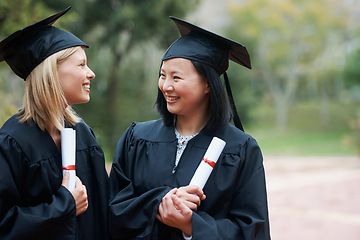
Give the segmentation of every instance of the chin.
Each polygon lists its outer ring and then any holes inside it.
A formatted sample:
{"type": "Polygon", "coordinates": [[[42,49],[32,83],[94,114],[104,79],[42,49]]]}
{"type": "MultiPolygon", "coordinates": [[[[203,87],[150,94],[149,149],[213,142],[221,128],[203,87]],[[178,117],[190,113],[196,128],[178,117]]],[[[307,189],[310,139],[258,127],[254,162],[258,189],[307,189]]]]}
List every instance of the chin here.
{"type": "Polygon", "coordinates": [[[90,99],[81,99],[83,100],[75,101],[72,103],[68,105],[81,104],[86,103],[90,101],[90,99]]]}
{"type": "Polygon", "coordinates": [[[83,102],[80,103],[87,103],[91,100],[90,99],[86,99],[88,100],[84,100],[83,102]]]}
{"type": "Polygon", "coordinates": [[[86,103],[90,101],[90,97],[89,96],[85,97],[84,100],[83,98],[81,103],[86,103]]]}
{"type": "Polygon", "coordinates": [[[171,109],[167,108],[168,111],[172,114],[176,115],[177,114],[176,111],[175,111],[171,109]]]}

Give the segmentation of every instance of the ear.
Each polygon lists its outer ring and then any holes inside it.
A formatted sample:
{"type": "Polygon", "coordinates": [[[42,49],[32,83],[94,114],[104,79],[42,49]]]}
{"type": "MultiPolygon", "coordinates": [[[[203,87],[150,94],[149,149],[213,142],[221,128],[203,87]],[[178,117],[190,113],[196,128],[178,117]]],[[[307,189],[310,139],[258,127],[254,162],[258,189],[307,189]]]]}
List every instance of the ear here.
{"type": "Polygon", "coordinates": [[[205,91],[206,95],[208,93],[210,93],[210,89],[209,82],[207,78],[204,79],[205,83],[205,87],[206,87],[205,91]]]}

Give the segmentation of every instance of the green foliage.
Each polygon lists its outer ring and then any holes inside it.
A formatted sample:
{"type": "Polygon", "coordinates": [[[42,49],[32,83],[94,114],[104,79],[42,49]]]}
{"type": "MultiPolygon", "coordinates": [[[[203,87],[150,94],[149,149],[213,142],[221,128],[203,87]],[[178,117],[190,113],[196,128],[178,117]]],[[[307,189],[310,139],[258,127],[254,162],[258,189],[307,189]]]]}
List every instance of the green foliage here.
{"type": "MultiPolygon", "coordinates": [[[[95,131],[106,152],[113,152],[116,143],[123,132],[132,121],[142,121],[151,118],[158,118],[157,114],[152,107],[156,97],[157,76],[161,55],[156,53],[165,49],[179,34],[175,26],[168,17],[172,16],[183,17],[198,1],[182,0],[149,0],[145,1],[125,0],[87,0],[81,1],[59,0],[13,0],[13,1],[0,1],[0,37],[5,37],[17,30],[64,9],[68,6],[72,6],[72,10],[54,25],[69,30],[89,44],[91,48],[86,50],[89,65],[97,76],[91,85],[91,99],[90,103],[73,107],[95,131]],[[155,51],[157,58],[153,57],[155,51]]],[[[12,93],[5,91],[1,94],[7,99],[12,93]]],[[[0,83],[8,84],[2,76],[0,83]]],[[[5,66],[5,63],[1,63],[1,67],[5,66]]]]}
{"type": "MultiPolygon", "coordinates": [[[[55,13],[55,10],[47,7],[44,1],[34,0],[12,0],[10,1],[0,1],[0,39],[2,40],[14,32],[38,21],[55,13]]],[[[1,125],[20,108],[22,99],[24,84],[23,80],[10,73],[10,69],[5,62],[0,62],[0,68],[1,72],[0,77],[0,125],[1,125]]],[[[63,22],[70,21],[64,17],[63,22]]]]}
{"type": "Polygon", "coordinates": [[[2,126],[5,121],[17,111],[17,106],[11,101],[9,101],[9,98],[12,98],[11,95],[6,93],[1,90],[0,91],[0,100],[1,104],[0,111],[0,126],[2,126]]]}
{"type": "Polygon", "coordinates": [[[19,78],[10,72],[12,70],[4,69],[0,75],[0,126],[2,126],[5,121],[11,116],[18,111],[21,105],[24,85],[24,81],[19,78]]]}
{"type": "Polygon", "coordinates": [[[348,87],[356,86],[360,86],[360,49],[357,49],[357,50],[351,53],[346,60],[346,64],[343,72],[345,81],[348,87]]]}
{"type": "Polygon", "coordinates": [[[180,0],[159,0],[137,1],[128,0],[120,1],[111,1],[95,0],[85,6],[78,24],[73,25],[74,32],[82,35],[84,40],[92,46],[87,51],[89,65],[93,69],[97,76],[92,85],[92,101],[88,104],[75,107],[80,114],[95,130],[102,129],[104,144],[114,151],[116,142],[127,127],[133,121],[142,121],[159,117],[152,107],[155,101],[157,88],[157,73],[162,56],[157,51],[164,51],[179,34],[174,24],[169,18],[170,14],[181,18],[198,1],[180,0]],[[154,59],[154,54],[159,57],[154,59]]]}
{"type": "Polygon", "coordinates": [[[0,1],[0,40],[18,30],[47,16],[52,12],[48,10],[50,9],[45,8],[43,3],[41,1],[31,0],[14,0],[10,1],[0,1]]]}
{"type": "Polygon", "coordinates": [[[256,138],[265,155],[317,156],[352,155],[360,154],[359,136],[360,130],[360,114],[357,115],[358,108],[357,104],[347,104],[331,101],[330,106],[330,111],[331,119],[328,125],[322,125],[320,119],[321,117],[319,104],[315,102],[304,102],[295,104],[290,111],[289,126],[286,131],[280,131],[274,127],[274,110],[266,103],[253,111],[254,120],[248,131],[251,134],[256,138]]]}
{"type": "Polygon", "coordinates": [[[244,67],[240,67],[240,66],[234,63],[230,62],[230,66],[228,71],[227,71],[232,91],[236,107],[243,126],[246,132],[247,127],[251,122],[253,120],[253,116],[251,116],[251,110],[257,107],[260,102],[261,97],[259,97],[259,91],[257,81],[256,79],[252,79],[250,73],[252,71],[244,67]]]}
{"type": "Polygon", "coordinates": [[[356,14],[351,14],[352,7],[351,3],[343,4],[333,0],[322,0],[318,1],[304,0],[278,0],[274,1],[266,0],[253,0],[249,1],[228,1],[228,8],[231,14],[231,24],[229,30],[232,39],[241,39],[248,49],[251,55],[253,68],[251,78],[261,83],[257,89],[261,91],[261,95],[273,104],[276,109],[276,120],[278,128],[286,128],[291,105],[301,100],[302,95],[306,97],[314,94],[313,86],[318,89],[315,95],[325,101],[333,94],[340,94],[339,85],[335,82],[339,81],[339,73],[342,68],[341,59],[348,43],[348,36],[353,35],[355,30],[346,25],[356,22],[356,14]]]}
{"type": "MultiPolygon", "coordinates": [[[[352,101],[359,92],[359,50],[346,58],[345,47],[359,39],[357,1],[313,0],[247,0],[243,1],[227,0],[226,3],[230,13],[230,23],[224,35],[245,45],[250,53],[253,69],[249,70],[231,63],[228,73],[237,108],[246,131],[254,134],[266,154],[304,154],[302,149],[307,149],[309,154],[351,154],[355,153],[354,144],[360,139],[357,126],[358,116],[353,115],[355,106],[352,101]],[[287,131],[281,131],[275,127],[280,115],[285,113],[288,118],[287,131]],[[324,116],[321,112],[327,113],[328,121],[323,121],[324,116]]],[[[89,67],[95,72],[96,77],[91,84],[91,102],[73,107],[94,130],[100,143],[106,154],[107,160],[111,162],[117,141],[131,122],[158,118],[158,114],[153,107],[157,93],[157,81],[161,57],[165,50],[179,35],[178,30],[168,16],[183,18],[194,10],[199,0],[85,0],[81,1],[61,0],[13,0],[0,2],[0,40],[19,29],[66,8],[71,5],[73,9],[54,25],[71,31],[92,47],[86,50],[89,67]]],[[[21,103],[21,96],[24,86],[23,81],[12,75],[5,63],[0,63],[0,125],[16,111],[21,103]]]]}

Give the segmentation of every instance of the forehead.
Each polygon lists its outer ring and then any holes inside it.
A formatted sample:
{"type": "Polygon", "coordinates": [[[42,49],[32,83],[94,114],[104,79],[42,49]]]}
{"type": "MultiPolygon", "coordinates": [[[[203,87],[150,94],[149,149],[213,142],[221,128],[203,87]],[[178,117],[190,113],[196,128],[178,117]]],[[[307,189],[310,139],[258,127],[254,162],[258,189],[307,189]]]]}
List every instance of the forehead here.
{"type": "Polygon", "coordinates": [[[161,70],[167,71],[165,70],[180,69],[188,69],[186,70],[194,69],[195,71],[195,68],[191,60],[184,58],[173,58],[165,60],[162,63],[161,70]]]}
{"type": "Polygon", "coordinates": [[[86,56],[85,52],[83,48],[80,47],[67,58],[66,57],[65,62],[66,60],[75,61],[82,60],[86,60],[86,56]]]}

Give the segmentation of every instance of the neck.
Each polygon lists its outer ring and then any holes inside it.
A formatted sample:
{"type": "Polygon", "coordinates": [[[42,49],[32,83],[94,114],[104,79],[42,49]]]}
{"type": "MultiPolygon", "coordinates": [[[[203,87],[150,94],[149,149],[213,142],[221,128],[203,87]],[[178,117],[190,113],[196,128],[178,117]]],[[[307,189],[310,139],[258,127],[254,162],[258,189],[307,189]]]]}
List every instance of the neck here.
{"type": "Polygon", "coordinates": [[[46,125],[46,129],[51,136],[59,134],[60,131],[53,125],[51,124],[47,126],[46,125]]]}
{"type": "Polygon", "coordinates": [[[55,144],[60,151],[61,147],[61,137],[60,132],[55,126],[51,124],[52,125],[47,126],[46,129],[47,130],[49,134],[52,138],[55,144]]]}
{"type": "Polygon", "coordinates": [[[177,131],[183,136],[191,136],[196,134],[200,132],[205,126],[207,122],[207,117],[205,117],[202,115],[198,116],[190,117],[178,116],[177,115],[176,127],[177,131]]]}

